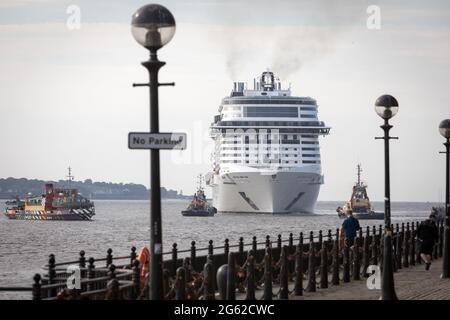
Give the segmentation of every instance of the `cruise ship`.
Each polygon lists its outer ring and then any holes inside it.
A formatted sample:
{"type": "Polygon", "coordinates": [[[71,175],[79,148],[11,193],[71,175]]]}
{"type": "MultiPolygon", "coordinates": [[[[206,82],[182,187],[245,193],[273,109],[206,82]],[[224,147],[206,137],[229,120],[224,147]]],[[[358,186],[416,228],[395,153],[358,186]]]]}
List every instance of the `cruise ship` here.
{"type": "Polygon", "coordinates": [[[321,161],[319,143],[319,137],[329,134],[330,128],[318,119],[318,108],[315,98],[291,96],[291,88],[283,88],[279,78],[269,71],[265,71],[253,81],[253,89],[248,89],[246,83],[236,81],[230,96],[224,98],[219,108],[219,114],[215,116],[210,128],[211,138],[215,141],[212,157],[212,171],[206,175],[207,184],[212,188],[213,204],[218,212],[247,213],[313,213],[321,185],[325,182],[321,169],[321,161]]]}

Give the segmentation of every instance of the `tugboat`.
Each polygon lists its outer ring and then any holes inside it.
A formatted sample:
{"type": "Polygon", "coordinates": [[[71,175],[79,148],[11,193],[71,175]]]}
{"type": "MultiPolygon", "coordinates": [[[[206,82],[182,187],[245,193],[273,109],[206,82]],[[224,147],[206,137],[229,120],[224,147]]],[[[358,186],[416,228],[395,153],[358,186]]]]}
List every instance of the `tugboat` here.
{"type": "Polygon", "coordinates": [[[357,181],[353,187],[352,193],[349,201],[346,202],[343,206],[336,209],[339,217],[345,218],[348,210],[352,210],[354,217],[358,219],[384,219],[384,213],[380,212],[375,212],[372,208],[369,198],[367,194],[367,185],[361,181],[361,173],[362,171],[360,163],[357,166],[357,181]]]}
{"type": "Polygon", "coordinates": [[[5,214],[9,219],[24,220],[91,220],[95,212],[94,203],[80,195],[77,189],[71,188],[70,185],[74,178],[71,174],[71,169],[69,166],[68,187],[64,188],[56,188],[50,183],[44,185],[44,194],[39,196],[33,196],[31,195],[22,200],[18,198],[6,202],[6,207],[5,214]]]}
{"type": "Polygon", "coordinates": [[[207,202],[203,187],[202,186],[202,182],[203,178],[201,174],[198,176],[199,180],[199,185],[197,190],[193,197],[191,202],[187,209],[181,212],[183,216],[199,216],[203,217],[210,216],[214,216],[217,212],[216,208],[212,206],[207,202]]]}

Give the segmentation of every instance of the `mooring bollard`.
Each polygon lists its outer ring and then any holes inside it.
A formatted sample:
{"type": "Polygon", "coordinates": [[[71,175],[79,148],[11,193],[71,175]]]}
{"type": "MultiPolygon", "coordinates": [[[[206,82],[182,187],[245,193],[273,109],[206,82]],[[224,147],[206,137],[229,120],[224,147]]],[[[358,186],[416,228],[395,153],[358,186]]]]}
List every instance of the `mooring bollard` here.
{"type": "Polygon", "coordinates": [[[132,267],[132,280],[133,286],[132,295],[132,299],[137,299],[138,295],[139,297],[140,289],[140,282],[139,265],[139,261],[135,259],[133,262],[132,267]]]}
{"type": "Polygon", "coordinates": [[[280,260],[281,264],[280,267],[280,284],[279,299],[284,300],[289,299],[288,277],[288,248],[287,246],[283,246],[281,251],[280,260]]]}
{"type": "Polygon", "coordinates": [[[235,265],[236,261],[235,260],[235,256],[233,252],[230,252],[228,256],[228,260],[227,281],[226,300],[235,300],[236,291],[235,280],[235,265]]]}
{"type": "Polygon", "coordinates": [[[303,236],[301,233],[300,242],[296,248],[295,272],[296,275],[295,280],[294,294],[297,296],[302,296],[303,294],[303,236]]]}
{"type": "Polygon", "coordinates": [[[203,282],[204,290],[203,294],[204,300],[215,300],[214,276],[214,273],[212,259],[212,255],[207,256],[207,261],[204,267],[204,280],[203,282]]]}
{"type": "Polygon", "coordinates": [[[108,268],[113,262],[113,257],[112,253],[113,251],[110,247],[107,251],[106,262],[106,267],[108,268]]]}
{"type": "Polygon", "coordinates": [[[328,288],[328,263],[327,246],[326,242],[322,242],[321,257],[320,276],[320,288],[328,288]]]}
{"type": "Polygon", "coordinates": [[[227,238],[225,239],[224,248],[224,255],[227,256],[228,256],[229,252],[229,239],[227,238]]]}
{"type": "Polygon", "coordinates": [[[252,250],[256,255],[257,249],[257,237],[255,236],[253,236],[252,241],[252,250]]]}
{"type": "MultiPolygon", "coordinates": [[[[48,284],[53,284],[55,283],[56,275],[56,262],[54,253],[49,255],[48,268],[48,284]]],[[[49,290],[48,289],[49,297],[55,297],[57,293],[56,290],[56,288],[53,288],[49,290]]]]}
{"type": "Polygon", "coordinates": [[[269,245],[266,249],[264,257],[264,287],[263,300],[272,300],[273,295],[272,282],[272,259],[271,248],[269,245]]]}
{"type": "MultiPolygon", "coordinates": [[[[191,242],[190,255],[190,264],[194,271],[194,267],[196,262],[196,242],[194,241],[191,242]]],[[[190,281],[189,279],[188,281],[190,281]]]]}
{"type": "Polygon", "coordinates": [[[172,248],[172,274],[175,275],[176,275],[177,267],[178,254],[177,243],[173,243],[172,248]]]}
{"type": "Polygon", "coordinates": [[[346,283],[350,282],[350,267],[349,248],[347,244],[344,244],[344,248],[343,267],[343,282],[346,283]]]}
{"type": "Polygon", "coordinates": [[[409,266],[409,257],[410,247],[409,243],[410,239],[410,236],[409,221],[406,226],[406,229],[404,235],[404,251],[403,266],[404,268],[408,268],[409,266]]]}
{"type": "Polygon", "coordinates": [[[40,274],[35,274],[35,276],[33,278],[34,281],[32,289],[32,300],[41,300],[41,278],[40,274]]]}
{"type": "Polygon", "coordinates": [[[315,248],[313,235],[313,231],[310,232],[309,246],[309,250],[308,271],[308,279],[307,292],[315,292],[316,290],[316,284],[315,263],[316,258],[315,253],[315,248]]]}
{"type": "MultiPolygon", "coordinates": [[[[90,257],[88,260],[88,267],[87,278],[90,279],[94,279],[95,277],[95,261],[93,257],[90,257]]],[[[97,289],[95,282],[89,282],[88,286],[88,290],[91,291],[93,291],[97,289]]]]}
{"type": "Polygon", "coordinates": [[[256,251],[255,251],[250,250],[248,254],[247,260],[246,277],[247,286],[246,291],[246,295],[245,300],[256,300],[255,292],[256,288],[255,281],[255,256],[254,256],[256,251]]]}
{"type": "Polygon", "coordinates": [[[186,269],[183,267],[179,267],[177,270],[176,274],[175,291],[175,299],[178,300],[186,300],[186,269]]]}
{"type": "Polygon", "coordinates": [[[359,247],[359,241],[355,241],[353,248],[353,280],[360,280],[360,264],[361,266],[359,247]]]}

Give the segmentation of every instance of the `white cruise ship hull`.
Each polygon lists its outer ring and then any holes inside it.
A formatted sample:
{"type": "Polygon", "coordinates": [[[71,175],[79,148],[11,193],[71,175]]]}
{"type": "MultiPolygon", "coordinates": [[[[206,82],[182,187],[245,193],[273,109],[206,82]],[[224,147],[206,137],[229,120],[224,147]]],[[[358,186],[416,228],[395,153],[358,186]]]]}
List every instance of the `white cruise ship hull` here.
{"type": "Polygon", "coordinates": [[[313,213],[323,179],[322,175],[316,172],[286,171],[271,172],[269,171],[262,172],[244,171],[245,170],[236,172],[212,176],[209,184],[212,188],[213,196],[213,205],[217,208],[218,212],[247,213],[268,213],[272,214],[281,213],[313,213]]]}

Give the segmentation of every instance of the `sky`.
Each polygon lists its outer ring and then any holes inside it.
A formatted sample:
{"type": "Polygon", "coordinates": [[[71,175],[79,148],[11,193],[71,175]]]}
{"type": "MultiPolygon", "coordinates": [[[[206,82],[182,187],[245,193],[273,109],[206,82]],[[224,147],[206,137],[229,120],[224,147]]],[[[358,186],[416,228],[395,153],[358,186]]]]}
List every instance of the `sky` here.
{"type": "MultiPolygon", "coordinates": [[[[382,135],[381,120],[374,112],[373,104],[381,94],[392,94],[399,102],[399,112],[391,121],[391,134],[400,138],[391,142],[391,201],[443,201],[445,186],[445,157],[438,152],[443,150],[443,139],[438,132],[439,121],[450,117],[450,3],[446,1],[348,1],[286,0],[278,1],[160,0],[173,14],[177,23],[176,33],[170,43],[159,51],[159,58],[168,63],[160,70],[160,82],[176,82],[175,87],[160,87],[160,131],[165,132],[187,132],[188,148],[183,151],[161,151],[161,185],[188,194],[195,192],[197,174],[209,172],[212,142],[207,131],[223,97],[230,93],[233,81],[252,82],[255,77],[268,68],[274,71],[286,85],[291,84],[293,95],[314,97],[319,104],[319,118],[332,128],[329,135],[320,139],[322,167],[325,180],[318,200],[348,200],[356,175],[356,164],[361,163],[371,200],[382,200],[384,193],[384,171],[383,142],[373,138],[382,135]]],[[[70,164],[76,180],[108,181],[149,185],[149,152],[128,149],[127,140],[128,132],[149,130],[148,89],[133,88],[131,83],[146,82],[148,75],[140,63],[148,58],[148,52],[134,41],[130,31],[131,15],[147,1],[78,0],[0,0],[0,178],[23,177],[50,180],[64,179],[70,164]]]]}

